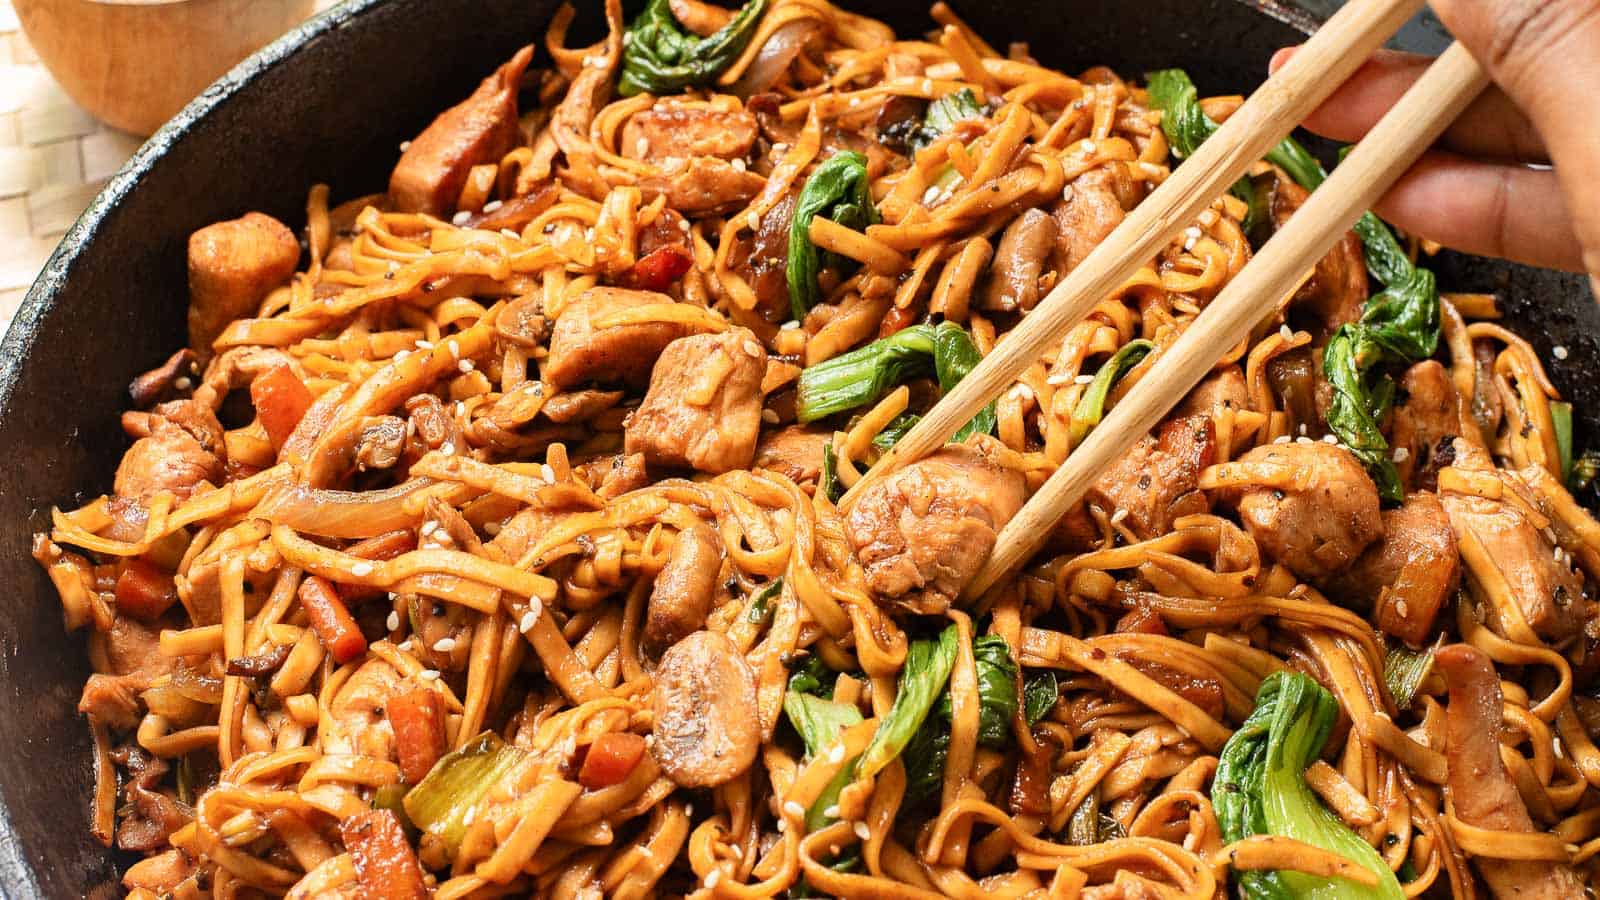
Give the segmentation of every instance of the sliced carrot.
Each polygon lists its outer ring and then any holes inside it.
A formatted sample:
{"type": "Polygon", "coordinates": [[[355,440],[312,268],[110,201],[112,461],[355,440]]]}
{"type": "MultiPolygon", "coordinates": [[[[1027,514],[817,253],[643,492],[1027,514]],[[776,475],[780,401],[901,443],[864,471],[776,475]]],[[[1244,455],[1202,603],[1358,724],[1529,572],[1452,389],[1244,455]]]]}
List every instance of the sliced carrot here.
{"type": "Polygon", "coordinates": [[[693,264],[693,258],[687,249],[679,244],[668,244],[652,251],[637,261],[621,280],[623,286],[643,290],[664,291],[685,274],[693,264]]]}
{"type": "Polygon", "coordinates": [[[365,900],[425,900],[428,895],[421,868],[397,816],[387,809],[372,809],[351,816],[340,823],[341,838],[354,863],[361,894],[365,900]]]}
{"type": "Polygon", "coordinates": [[[438,693],[430,688],[418,688],[390,699],[386,708],[395,736],[399,765],[405,781],[410,784],[416,784],[424,778],[446,751],[445,709],[438,693]]]}
{"type": "Polygon", "coordinates": [[[116,582],[115,591],[117,612],[145,621],[152,621],[161,617],[178,598],[173,576],[152,563],[140,558],[132,558],[127,561],[116,582]]]}
{"type": "Polygon", "coordinates": [[[628,732],[608,732],[595,739],[589,747],[577,780],[587,788],[596,789],[619,784],[627,778],[642,757],[646,749],[646,742],[642,736],[628,732]]]}
{"type": "Polygon", "coordinates": [[[338,664],[348,663],[366,651],[366,640],[330,581],[319,576],[312,575],[305,578],[299,588],[298,597],[320,641],[338,664]]]}
{"type": "Polygon", "coordinates": [[[251,384],[250,393],[257,416],[275,449],[281,449],[315,400],[314,396],[287,365],[279,365],[257,376],[251,384]]]}

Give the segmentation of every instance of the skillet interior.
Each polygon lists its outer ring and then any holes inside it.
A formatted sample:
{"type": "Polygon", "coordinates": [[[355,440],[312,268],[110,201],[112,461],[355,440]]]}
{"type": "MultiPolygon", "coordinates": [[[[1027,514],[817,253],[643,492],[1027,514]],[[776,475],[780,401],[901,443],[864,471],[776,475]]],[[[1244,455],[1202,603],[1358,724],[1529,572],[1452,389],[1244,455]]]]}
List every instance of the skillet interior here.
{"type": "MultiPolygon", "coordinates": [[[[0,891],[6,896],[115,896],[119,860],[87,836],[87,805],[92,783],[87,730],[73,708],[87,670],[81,637],[64,633],[54,590],[28,555],[28,533],[48,525],[48,508],[105,490],[127,441],[116,426],[131,377],[159,362],[184,339],[185,240],[194,228],[257,208],[299,225],[307,186],[327,180],[338,199],[382,188],[398,145],[524,42],[539,39],[556,0],[351,0],[240,65],[150,141],[108,187],[58,249],[0,348],[0,444],[9,456],[0,470],[0,582],[10,588],[7,613],[0,622],[0,797],[0,891]]],[[[1156,66],[1184,65],[1206,92],[1246,91],[1258,81],[1270,51],[1301,36],[1293,28],[1233,0],[1153,0],[1131,16],[1125,0],[1011,6],[956,0],[955,6],[991,41],[1028,40],[1041,61],[1071,71],[1103,62],[1130,76],[1156,66]]],[[[1446,256],[1439,261],[1440,283],[1454,290],[1494,290],[1511,299],[1512,322],[1542,350],[1561,342],[1572,352],[1552,373],[1579,413],[1584,438],[1600,432],[1599,313],[1579,279],[1496,262],[1446,256]]],[[[850,7],[898,25],[903,35],[927,27],[926,0],[850,0],[850,7]]],[[[579,39],[597,35],[599,15],[593,8],[580,18],[579,39]]]]}

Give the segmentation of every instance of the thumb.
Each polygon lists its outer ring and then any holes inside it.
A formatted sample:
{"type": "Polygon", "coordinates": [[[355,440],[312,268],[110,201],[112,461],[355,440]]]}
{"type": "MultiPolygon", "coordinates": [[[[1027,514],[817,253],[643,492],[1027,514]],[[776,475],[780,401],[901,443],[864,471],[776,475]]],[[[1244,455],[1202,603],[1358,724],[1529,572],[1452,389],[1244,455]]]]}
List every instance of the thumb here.
{"type": "Polygon", "coordinates": [[[1499,86],[1525,112],[1545,144],[1569,204],[1577,236],[1584,249],[1584,265],[1592,277],[1600,274],[1600,195],[1589,188],[1600,169],[1600,138],[1594,118],[1587,113],[1600,90],[1600,0],[1433,0],[1433,8],[1450,31],[1472,52],[1499,86]]]}

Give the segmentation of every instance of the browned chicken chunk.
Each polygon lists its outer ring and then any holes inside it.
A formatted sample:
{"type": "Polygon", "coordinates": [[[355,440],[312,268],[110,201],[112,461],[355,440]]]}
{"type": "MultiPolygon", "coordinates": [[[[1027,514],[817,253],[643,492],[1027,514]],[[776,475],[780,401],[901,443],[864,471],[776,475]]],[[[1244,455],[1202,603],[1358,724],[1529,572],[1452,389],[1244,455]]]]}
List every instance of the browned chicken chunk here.
{"type": "Polygon", "coordinates": [[[1210,511],[1209,499],[1198,487],[1200,473],[1214,462],[1215,436],[1211,419],[1205,415],[1164,422],[1158,438],[1144,437],[1100,476],[1087,494],[1088,499],[1119,519],[1125,518],[1127,526],[1143,540],[1171,530],[1172,524],[1179,517],[1210,511]]]}
{"type": "Polygon", "coordinates": [[[756,676],[731,640],[718,632],[697,631],[672,646],[664,653],[656,672],[653,699],[654,723],[650,752],[669,779],[681,787],[702,788],[724,784],[741,774],[754,762],[762,737],[756,714],[756,676]]]}
{"type": "Polygon", "coordinates": [[[1230,365],[1209,375],[1189,393],[1174,411],[1175,416],[1205,415],[1214,417],[1217,409],[1247,410],[1251,408],[1248,388],[1242,369],[1237,365],[1230,365]]]}
{"type": "Polygon", "coordinates": [[[728,160],[747,157],[757,135],[758,126],[754,116],[742,109],[729,111],[689,105],[671,100],[660,100],[652,107],[630,117],[623,129],[620,149],[625,157],[642,160],[658,160],[706,156],[728,160]]]}
{"type": "Polygon", "coordinates": [[[1445,491],[1440,496],[1468,569],[1481,584],[1505,584],[1513,610],[1495,610],[1496,616],[1520,615],[1539,637],[1558,642],[1577,633],[1583,627],[1590,604],[1585,600],[1583,578],[1567,564],[1555,560],[1554,546],[1526,514],[1511,502],[1445,491]]]}
{"type": "MultiPolygon", "coordinates": [[[[1319,261],[1310,278],[1299,288],[1291,302],[1291,308],[1305,312],[1326,335],[1340,326],[1359,319],[1367,296],[1367,274],[1359,238],[1348,230],[1333,249],[1319,261]]],[[[1308,192],[1290,179],[1275,171],[1272,175],[1264,176],[1259,183],[1267,190],[1270,215],[1274,227],[1281,227],[1309,196],[1308,192]]]]}
{"type": "Polygon", "coordinates": [[[212,357],[212,345],[232,320],[253,316],[265,295],[286,281],[294,272],[300,256],[300,246],[293,232],[280,221],[256,211],[235,219],[216,223],[193,232],[188,243],[188,280],[190,295],[188,326],[190,345],[202,362],[212,357]]]}
{"type": "Polygon", "coordinates": [[[666,321],[605,326],[604,319],[608,316],[646,305],[673,303],[671,296],[654,292],[598,287],[588,291],[561,311],[551,334],[548,357],[543,368],[543,379],[551,386],[565,390],[590,382],[626,384],[633,387],[643,387],[649,381],[652,368],[667,345],[690,332],[687,327],[666,321]]]}
{"type": "Polygon", "coordinates": [[[799,485],[817,481],[821,474],[825,448],[832,440],[832,434],[824,429],[797,426],[788,427],[763,435],[757,446],[754,465],[758,468],[769,469],[783,475],[799,485]]]}
{"type": "Polygon", "coordinates": [[[786,273],[788,238],[797,194],[791,191],[762,216],[752,236],[736,243],[729,255],[729,266],[749,285],[756,296],[758,309],[788,315],[789,303],[786,273]]]}
{"type": "Polygon", "coordinates": [[[204,482],[220,485],[224,476],[224,465],[215,454],[209,451],[186,429],[165,419],[158,419],[150,434],[137,440],[129,449],[118,466],[114,481],[114,491],[118,496],[138,500],[147,500],[161,491],[170,491],[180,500],[187,499],[198,485],[204,482]]]}
{"type": "Polygon", "coordinates": [[[138,696],[158,678],[171,673],[178,661],[159,652],[159,629],[125,616],[116,616],[109,632],[94,632],[90,639],[90,659],[95,673],[88,678],[80,698],[78,710],[114,728],[131,729],[137,722],[140,706],[138,696]]]}
{"type": "Polygon", "coordinates": [[[625,446],[628,453],[642,453],[650,465],[718,473],[751,465],[761,422],[761,381],[766,369],[767,352],[751,331],[735,327],[726,332],[682,338],[669,344],[656,364],[645,399],[625,425],[625,446]]]}
{"type": "Polygon", "coordinates": [[[1031,310],[1040,297],[1039,280],[1044,266],[1056,242],[1058,231],[1057,221],[1040,209],[1029,209],[1011,223],[1003,233],[995,250],[988,281],[983,294],[982,305],[985,309],[1010,312],[1031,310]]]}
{"type": "Polygon", "coordinates": [[[732,211],[746,205],[767,183],[761,175],[715,157],[700,156],[685,158],[669,158],[662,163],[659,173],[641,177],[638,183],[647,201],[663,195],[668,206],[682,213],[699,216],[732,211]]]}
{"type": "Polygon", "coordinates": [[[845,524],[847,536],[865,570],[870,589],[919,611],[938,612],[952,604],[989,555],[999,530],[1019,509],[1024,499],[1024,480],[1020,472],[1001,463],[999,442],[982,435],[966,444],[950,445],[869,486],[849,510],[845,524]]]}
{"type": "Polygon", "coordinates": [[[1348,565],[1383,532],[1378,493],[1374,483],[1349,452],[1324,442],[1274,444],[1252,449],[1237,462],[1253,483],[1237,491],[1238,517],[1265,553],[1308,581],[1321,581],[1348,565]]]}
{"type": "Polygon", "coordinates": [[[1423,492],[1409,495],[1400,507],[1382,512],[1383,537],[1346,568],[1334,574],[1321,585],[1333,599],[1362,610],[1376,608],[1375,621],[1381,631],[1414,646],[1422,646],[1432,632],[1437,614],[1453,595],[1457,585],[1460,561],[1455,538],[1446,511],[1435,494],[1423,492]]]}
{"type": "Polygon", "coordinates": [[[1454,440],[1458,435],[1475,444],[1481,443],[1477,431],[1464,416],[1459,393],[1445,368],[1438,361],[1429,360],[1410,366],[1401,379],[1390,431],[1390,444],[1395,450],[1395,465],[1403,483],[1413,490],[1436,490],[1438,469],[1454,462],[1454,440]]]}
{"type": "Polygon", "coordinates": [[[1125,208],[1118,191],[1117,176],[1109,167],[1098,167],[1080,176],[1068,185],[1062,202],[1055,207],[1052,213],[1058,227],[1058,236],[1052,259],[1052,266],[1061,277],[1081,263],[1085,257],[1121,223],[1125,215],[1125,208]]]}
{"type": "Polygon", "coordinates": [[[519,141],[517,93],[521,78],[532,58],[533,46],[525,47],[481,83],[470,97],[439,115],[404,151],[389,180],[389,198],[397,211],[442,215],[454,209],[472,166],[500,161],[519,141]]]}
{"type": "Polygon", "coordinates": [[[722,542],[716,531],[708,525],[701,524],[680,532],[666,563],[658,575],[648,602],[643,634],[643,648],[652,657],[703,627],[712,608],[722,561],[722,542]]]}
{"type": "MultiPolygon", "coordinates": [[[[1506,769],[1499,749],[1504,707],[1499,678],[1489,656],[1467,644],[1455,644],[1436,651],[1434,660],[1447,681],[1450,699],[1446,710],[1448,786],[1456,817],[1468,825],[1495,831],[1532,833],[1538,831],[1517,788],[1506,769]]],[[[1495,897],[1504,900],[1564,900],[1586,896],[1584,887],[1572,867],[1561,862],[1499,859],[1479,855],[1473,863],[1495,897]]]]}

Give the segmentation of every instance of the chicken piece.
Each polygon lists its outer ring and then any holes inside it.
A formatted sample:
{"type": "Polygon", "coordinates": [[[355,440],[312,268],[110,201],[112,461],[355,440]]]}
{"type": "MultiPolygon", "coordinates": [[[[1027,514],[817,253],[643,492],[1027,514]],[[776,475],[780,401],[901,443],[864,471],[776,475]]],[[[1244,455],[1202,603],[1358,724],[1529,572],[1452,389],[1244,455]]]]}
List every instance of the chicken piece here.
{"type": "Polygon", "coordinates": [[[1423,492],[1409,495],[1400,507],[1382,512],[1383,538],[1365,551],[1353,564],[1327,578],[1321,586],[1332,598],[1357,609],[1370,610],[1376,607],[1375,620],[1380,630],[1413,646],[1421,646],[1432,633],[1435,617],[1456,591],[1460,562],[1455,536],[1444,508],[1436,494],[1423,492]]]}
{"type": "Polygon", "coordinates": [[[249,212],[241,218],[219,222],[197,230],[189,237],[187,257],[190,304],[188,311],[189,345],[202,363],[212,358],[212,345],[232,320],[254,316],[263,298],[293,275],[300,256],[300,246],[293,232],[281,222],[260,212],[249,212]]]}
{"type": "Polygon", "coordinates": [[[1454,439],[1459,436],[1472,443],[1481,445],[1481,439],[1475,426],[1465,417],[1459,393],[1445,368],[1438,361],[1429,360],[1410,366],[1400,379],[1390,432],[1390,445],[1397,450],[1395,465],[1403,484],[1413,490],[1436,490],[1438,469],[1454,461],[1454,439]]]}
{"type": "Polygon", "coordinates": [[[623,399],[623,391],[605,391],[589,389],[556,394],[546,399],[540,411],[548,420],[559,423],[566,423],[586,421],[616,405],[623,399]]]}
{"type": "Polygon", "coordinates": [[[1445,491],[1439,495],[1458,543],[1462,546],[1467,567],[1481,585],[1504,584],[1514,610],[1495,609],[1498,616],[1519,614],[1536,634],[1556,643],[1577,633],[1583,627],[1589,608],[1581,575],[1554,558],[1554,546],[1521,508],[1511,502],[1445,491]]]}
{"type": "Polygon", "coordinates": [[[1127,209],[1122,198],[1126,190],[1119,191],[1119,172],[1113,172],[1113,166],[1103,166],[1091,170],[1078,177],[1067,186],[1063,199],[1052,211],[1058,233],[1051,264],[1060,279],[1074,268],[1123,221],[1127,209]]]}
{"type": "MultiPolygon", "coordinates": [[[[1533,833],[1537,830],[1525,805],[1502,760],[1499,736],[1502,728],[1503,702],[1498,674],[1487,654],[1468,645],[1457,643],[1434,652],[1435,663],[1446,679],[1450,696],[1446,712],[1448,787],[1456,817],[1466,824],[1496,831],[1533,833]]],[[[1478,856],[1472,862],[1496,898],[1522,900],[1550,900],[1585,897],[1585,888],[1571,866],[1559,862],[1499,859],[1478,856]]]]}
{"type": "Polygon", "coordinates": [[[1222,369],[1214,371],[1189,393],[1173,412],[1173,417],[1186,417],[1198,415],[1215,416],[1217,409],[1249,410],[1251,406],[1247,383],[1243,371],[1238,365],[1230,364],[1222,369]]]}
{"type": "Polygon", "coordinates": [[[597,201],[603,200],[612,186],[599,171],[597,153],[589,137],[595,116],[610,100],[622,52],[624,26],[620,0],[605,0],[604,8],[608,29],[602,49],[586,57],[581,68],[552,114],[548,132],[564,158],[566,168],[559,170],[561,183],[597,201]]]}
{"type": "Polygon", "coordinates": [[[170,674],[178,661],[159,652],[159,628],[119,614],[114,618],[110,631],[91,633],[89,647],[90,663],[95,672],[85,683],[78,706],[79,711],[113,728],[128,729],[137,724],[141,708],[139,695],[157,679],[170,674]]]}
{"type": "Polygon", "coordinates": [[[543,368],[543,381],[561,391],[589,382],[622,383],[639,389],[649,383],[652,368],[668,344],[691,333],[690,327],[670,322],[653,322],[596,327],[594,323],[607,316],[641,306],[674,303],[673,299],[666,294],[596,286],[561,311],[551,334],[548,357],[543,368]]]}
{"type": "Polygon", "coordinates": [[[395,761],[396,753],[394,730],[384,711],[392,698],[405,691],[400,674],[388,663],[379,659],[371,659],[359,667],[340,688],[331,701],[325,724],[318,736],[322,752],[333,754],[355,754],[382,760],[395,761]]]}
{"type": "MultiPolygon", "coordinates": [[[[1367,297],[1367,272],[1359,239],[1352,231],[1347,231],[1331,251],[1319,260],[1310,278],[1298,289],[1290,303],[1291,310],[1304,312],[1313,317],[1323,334],[1330,334],[1341,325],[1359,320],[1367,297]]],[[[1278,170],[1257,180],[1258,189],[1267,190],[1270,218],[1274,229],[1281,228],[1309,196],[1308,192],[1278,170]]]]}
{"type": "Polygon", "coordinates": [[[1010,312],[1031,310],[1040,297],[1039,280],[1043,267],[1057,241],[1058,229],[1056,220],[1040,209],[1028,209],[1005,229],[996,248],[981,303],[983,309],[1010,312]]]}
{"type": "Polygon", "coordinates": [[[693,157],[713,157],[729,160],[747,157],[757,135],[758,127],[754,116],[743,110],[722,110],[701,106],[691,106],[667,98],[629,118],[623,129],[620,148],[625,157],[641,160],[658,160],[693,157]]]}
{"type": "Polygon", "coordinates": [[[697,631],[672,646],[664,653],[655,674],[653,739],[649,751],[669,779],[682,788],[706,788],[726,783],[751,767],[761,743],[760,723],[754,712],[757,700],[755,676],[734,643],[718,632],[697,631]]]}
{"type": "Polygon", "coordinates": [[[627,493],[648,486],[650,481],[644,456],[640,454],[619,454],[612,457],[596,490],[597,495],[604,500],[610,500],[627,493]]]}
{"type": "Polygon", "coordinates": [[[628,453],[643,453],[649,465],[717,473],[751,466],[761,422],[762,397],[760,388],[767,361],[767,352],[751,331],[737,327],[723,333],[681,338],[668,345],[656,363],[647,395],[625,425],[625,448],[628,453]]]}
{"type": "Polygon", "coordinates": [[[533,58],[533,46],[526,46],[481,83],[470,97],[439,115],[405,150],[391,175],[387,194],[396,211],[445,215],[454,209],[472,166],[497,162],[519,142],[517,93],[524,72],[533,58]]]}
{"type": "Polygon", "coordinates": [[[764,434],[758,443],[754,465],[781,474],[797,484],[819,481],[821,475],[825,449],[833,438],[828,430],[795,425],[764,434]]]}
{"type": "Polygon", "coordinates": [[[119,849],[136,852],[149,852],[166,847],[171,834],[189,823],[193,814],[174,798],[160,790],[160,783],[170,767],[167,763],[135,745],[126,745],[113,752],[112,759],[129,773],[123,787],[124,802],[116,831],[116,844],[119,849]]]}
{"type": "Polygon", "coordinates": [[[721,538],[710,526],[700,524],[680,532],[666,563],[658,574],[648,601],[642,644],[647,655],[653,657],[704,626],[713,606],[723,555],[721,538]]]}
{"type": "Polygon", "coordinates": [[[1349,452],[1322,442],[1266,445],[1249,451],[1235,464],[1250,475],[1253,483],[1238,491],[1238,517],[1262,550],[1304,579],[1317,583],[1352,563],[1382,532],[1379,497],[1373,481],[1349,452]]]}
{"type": "Polygon", "coordinates": [[[1164,422],[1156,439],[1145,436],[1099,476],[1087,495],[1089,500],[1115,515],[1125,511],[1126,525],[1143,540],[1171,531],[1173,521],[1183,516],[1208,512],[1210,508],[1209,498],[1198,487],[1200,473],[1215,461],[1215,433],[1211,419],[1205,415],[1164,422]]]}
{"type": "Polygon", "coordinates": [[[744,206],[761,191],[767,181],[761,175],[715,157],[699,156],[686,158],[669,158],[662,162],[659,173],[642,176],[637,183],[647,203],[662,195],[668,207],[686,215],[699,216],[730,212],[744,206]]]}
{"type": "Polygon", "coordinates": [[[897,601],[919,612],[938,613],[954,602],[991,552],[999,529],[1022,507],[1025,484],[1021,473],[1001,462],[1002,445],[986,435],[961,445],[949,445],[869,486],[847,513],[846,536],[864,568],[869,587],[880,596],[897,601]]]}
{"type": "Polygon", "coordinates": [[[179,426],[163,421],[151,434],[136,441],[125,454],[116,471],[113,490],[120,497],[146,502],[160,491],[169,491],[179,500],[187,499],[200,483],[220,484],[224,477],[223,462],[206,449],[188,432],[179,426]]]}
{"type": "Polygon", "coordinates": [[[790,308],[786,272],[789,234],[797,196],[796,192],[790,191],[762,216],[753,234],[747,239],[738,239],[729,255],[729,265],[751,288],[757,299],[757,308],[770,315],[787,316],[790,308]]]}

